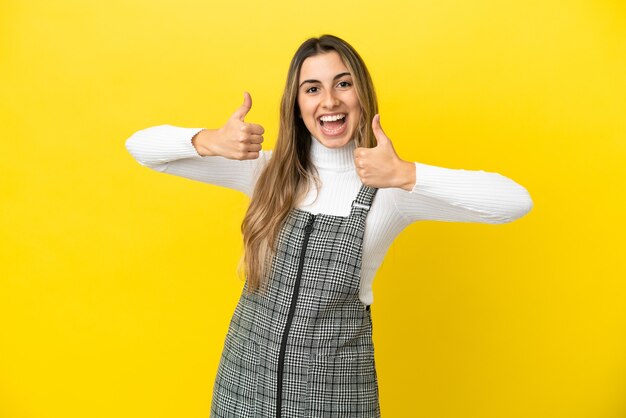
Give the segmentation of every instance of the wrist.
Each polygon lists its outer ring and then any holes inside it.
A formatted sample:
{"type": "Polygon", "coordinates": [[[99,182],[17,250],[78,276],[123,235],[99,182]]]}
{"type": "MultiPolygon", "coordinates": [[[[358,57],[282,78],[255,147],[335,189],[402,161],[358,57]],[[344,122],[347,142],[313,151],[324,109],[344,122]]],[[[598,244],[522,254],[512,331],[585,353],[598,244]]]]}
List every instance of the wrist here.
{"type": "Polygon", "coordinates": [[[215,143],[214,138],[215,140],[216,130],[204,129],[197,133],[192,139],[192,144],[200,156],[211,156],[216,155],[211,146],[215,143]]]}
{"type": "Polygon", "coordinates": [[[398,185],[397,187],[407,191],[412,191],[416,183],[416,177],[415,164],[411,162],[401,160],[399,167],[398,173],[398,185]]]}

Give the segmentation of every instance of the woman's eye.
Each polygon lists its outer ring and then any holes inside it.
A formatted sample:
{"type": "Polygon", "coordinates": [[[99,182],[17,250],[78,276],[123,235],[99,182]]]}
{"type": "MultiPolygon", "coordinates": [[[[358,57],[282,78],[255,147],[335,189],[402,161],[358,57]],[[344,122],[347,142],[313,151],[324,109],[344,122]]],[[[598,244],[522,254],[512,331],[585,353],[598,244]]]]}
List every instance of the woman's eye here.
{"type": "Polygon", "coordinates": [[[317,91],[317,87],[311,87],[305,91],[307,92],[305,93],[315,93],[317,91]]]}
{"type": "Polygon", "coordinates": [[[341,87],[345,87],[343,88],[351,86],[351,83],[347,81],[342,81],[337,84],[341,87]]]}

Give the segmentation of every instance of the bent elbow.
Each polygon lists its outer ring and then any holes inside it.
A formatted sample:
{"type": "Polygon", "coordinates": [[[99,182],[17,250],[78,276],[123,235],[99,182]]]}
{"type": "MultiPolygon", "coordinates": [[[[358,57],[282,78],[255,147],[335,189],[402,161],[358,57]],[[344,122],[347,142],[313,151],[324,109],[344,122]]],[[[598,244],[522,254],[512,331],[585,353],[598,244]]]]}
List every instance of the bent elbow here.
{"type": "Polygon", "coordinates": [[[141,149],[141,142],[138,134],[142,131],[138,131],[140,132],[136,132],[126,139],[125,146],[128,152],[137,162],[143,166],[147,165],[146,161],[143,159],[141,149]]]}
{"type": "Polygon", "coordinates": [[[152,128],[146,128],[133,133],[125,142],[125,146],[129,154],[141,165],[155,170],[161,172],[165,170],[167,166],[167,162],[158,160],[155,150],[153,142],[150,138],[151,130],[152,128]]]}
{"type": "Polygon", "coordinates": [[[532,210],[534,203],[530,195],[526,189],[521,186],[518,187],[521,189],[517,197],[510,200],[509,204],[505,211],[499,218],[497,223],[509,223],[521,218],[527,214],[532,210]]]}
{"type": "Polygon", "coordinates": [[[524,199],[520,203],[516,216],[515,220],[524,216],[531,211],[534,205],[534,203],[531,197],[527,191],[524,199]]]}

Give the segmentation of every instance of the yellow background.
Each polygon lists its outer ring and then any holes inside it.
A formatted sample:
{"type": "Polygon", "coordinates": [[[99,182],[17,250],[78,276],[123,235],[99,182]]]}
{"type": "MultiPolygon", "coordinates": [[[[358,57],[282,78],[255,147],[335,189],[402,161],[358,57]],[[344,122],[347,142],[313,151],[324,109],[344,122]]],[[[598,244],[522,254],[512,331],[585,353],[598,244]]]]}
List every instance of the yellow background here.
{"type": "Polygon", "coordinates": [[[242,286],[234,271],[241,250],[239,226],[248,201],[238,192],[154,172],[135,163],[124,147],[125,139],[139,129],[164,123],[192,127],[219,127],[241,103],[243,90],[251,91],[254,105],[246,120],[266,126],[266,148],[272,148],[278,125],[278,106],[290,58],[304,39],[330,32],[347,40],[362,54],[372,73],[379,97],[382,125],[402,158],[434,165],[499,172],[527,187],[535,203],[531,213],[516,222],[502,225],[426,222],[411,225],[396,239],[374,283],[374,338],[383,417],[464,418],[619,418],[626,417],[626,270],[624,266],[626,134],[626,6],[619,0],[471,1],[220,1],[3,1],[0,7],[0,198],[0,418],[208,417],[212,386],[227,327],[242,286]]]}

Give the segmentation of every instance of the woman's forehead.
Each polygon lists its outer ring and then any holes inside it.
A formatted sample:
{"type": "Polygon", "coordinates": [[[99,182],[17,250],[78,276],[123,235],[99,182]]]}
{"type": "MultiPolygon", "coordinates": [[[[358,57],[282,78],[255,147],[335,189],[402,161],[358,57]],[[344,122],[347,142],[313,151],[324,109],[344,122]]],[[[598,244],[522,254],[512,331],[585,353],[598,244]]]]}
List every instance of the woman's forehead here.
{"type": "Polygon", "coordinates": [[[335,51],[331,51],[326,53],[316,55],[306,58],[301,66],[299,78],[299,84],[306,80],[315,80],[319,81],[332,80],[338,74],[349,72],[339,54],[335,51]]]}

